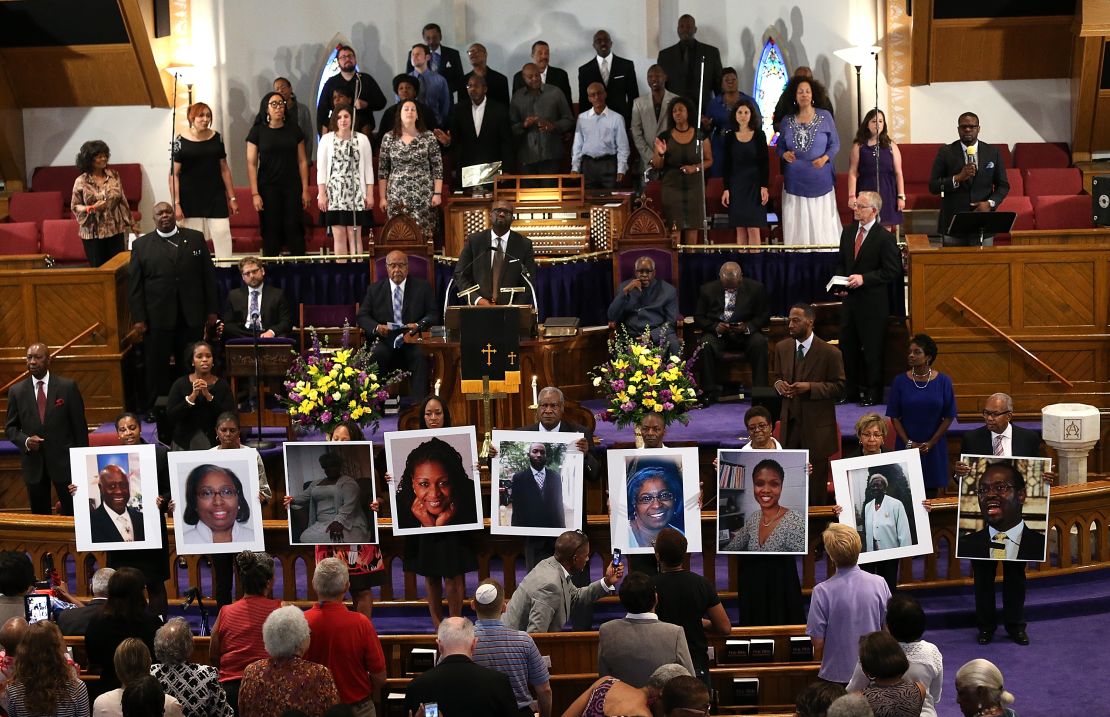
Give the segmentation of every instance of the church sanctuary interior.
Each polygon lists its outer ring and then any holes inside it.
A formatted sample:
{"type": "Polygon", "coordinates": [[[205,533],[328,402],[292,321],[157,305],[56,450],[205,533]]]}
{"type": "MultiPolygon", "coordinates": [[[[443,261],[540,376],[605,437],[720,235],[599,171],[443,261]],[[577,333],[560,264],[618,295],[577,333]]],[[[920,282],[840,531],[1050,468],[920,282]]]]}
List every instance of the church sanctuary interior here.
{"type": "Polygon", "coordinates": [[[21,657],[60,634],[76,665],[56,713],[88,716],[94,701],[127,700],[143,681],[117,679],[123,637],[139,637],[163,664],[161,623],[183,616],[195,638],[184,661],[219,683],[224,712],[208,711],[155,665],[152,673],[188,714],[428,714],[518,714],[819,715],[841,694],[859,692],[876,715],[1106,715],[1108,701],[1098,680],[1059,679],[1091,661],[1110,620],[1110,2],[1106,0],[561,0],[328,0],[0,0],[0,412],[6,419],[0,466],[0,714],[40,714],[21,705],[34,679],[21,657]],[[658,622],[682,625],[678,653],[621,655],[616,627],[630,623],[648,647],[658,622]],[[901,671],[875,678],[860,638],[887,628],[901,671]],[[336,688],[316,696],[285,694],[280,671],[313,664],[336,688]],[[524,485],[540,496],[546,484],[563,493],[551,525],[524,522],[524,485]],[[308,620],[310,643],[280,656],[267,634],[308,620]],[[343,634],[367,634],[369,660],[331,664],[343,634]],[[122,591],[137,568],[148,615],[128,619],[122,591]],[[130,459],[128,510],[114,507],[110,471],[130,459]],[[637,680],[672,662],[700,684],[637,680]],[[35,594],[50,595],[49,626],[23,624],[35,594]],[[506,672],[517,702],[501,711],[493,685],[492,671],[506,672]],[[417,475],[426,464],[444,469],[440,497],[425,492],[417,475]],[[554,431],[545,474],[526,433],[554,431]],[[239,508],[226,527],[208,522],[209,503],[230,500],[239,508]],[[878,520],[910,520],[904,538],[881,538],[878,520]],[[319,445],[318,460],[291,460],[297,442],[319,445]],[[796,547],[774,547],[796,515],[796,547]],[[264,674],[265,709],[245,697],[264,674]],[[93,617],[73,632],[65,614],[84,609],[93,617]],[[488,647],[509,640],[537,661],[488,647]],[[747,450],[777,452],[751,469],[747,450]],[[504,626],[485,607],[505,599],[504,626]],[[358,455],[338,440],[372,443],[358,455]]]}

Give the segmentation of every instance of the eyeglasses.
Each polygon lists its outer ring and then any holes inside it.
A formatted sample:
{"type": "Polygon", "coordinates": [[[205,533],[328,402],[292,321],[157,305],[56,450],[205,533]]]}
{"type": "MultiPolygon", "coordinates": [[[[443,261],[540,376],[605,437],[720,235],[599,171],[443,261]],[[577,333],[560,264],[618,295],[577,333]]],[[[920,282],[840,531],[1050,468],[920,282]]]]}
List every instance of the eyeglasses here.
{"type": "Polygon", "coordinates": [[[1004,496],[1010,495],[1014,490],[1014,486],[1008,482],[980,485],[976,490],[977,495],[981,497],[986,497],[991,495],[1004,496]]]}
{"type": "Polygon", "coordinates": [[[978,128],[980,126],[977,124],[962,124],[958,125],[958,130],[969,130],[978,128]]]}
{"type": "Polygon", "coordinates": [[[868,204],[864,204],[857,202],[856,208],[861,209],[871,209],[875,208],[873,206],[868,204]]]}
{"type": "Polygon", "coordinates": [[[648,493],[640,495],[636,498],[636,502],[641,505],[649,505],[654,502],[667,503],[675,502],[674,501],[676,497],[674,493],[667,491],[663,491],[655,494],[648,493]]]}
{"type": "Polygon", "coordinates": [[[286,103],[283,101],[270,101],[268,104],[269,107],[284,107],[286,103]]]}
{"type": "Polygon", "coordinates": [[[224,487],[217,490],[213,490],[208,488],[201,489],[197,494],[201,500],[209,501],[214,499],[216,495],[217,495],[226,500],[236,496],[238,491],[231,487],[224,487]]]}
{"type": "Polygon", "coordinates": [[[1012,411],[995,411],[983,410],[982,414],[984,417],[989,419],[1001,417],[1012,413],[1012,411]]]}
{"type": "Polygon", "coordinates": [[[748,425],[749,432],[764,432],[770,429],[770,424],[764,422],[753,424],[748,425]]]}

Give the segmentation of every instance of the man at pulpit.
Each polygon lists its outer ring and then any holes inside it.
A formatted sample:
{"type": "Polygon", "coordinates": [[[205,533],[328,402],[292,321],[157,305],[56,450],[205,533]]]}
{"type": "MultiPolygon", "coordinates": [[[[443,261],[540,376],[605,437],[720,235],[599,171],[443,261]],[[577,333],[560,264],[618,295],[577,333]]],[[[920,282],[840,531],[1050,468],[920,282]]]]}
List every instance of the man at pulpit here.
{"type": "Polygon", "coordinates": [[[252,338],[255,319],[260,338],[290,337],[292,333],[292,318],[289,304],[282,290],[275,286],[265,284],[265,268],[259,257],[249,256],[240,260],[238,265],[244,284],[228,292],[222,317],[224,324],[222,334],[225,339],[252,338]]]}
{"type": "Polygon", "coordinates": [[[524,277],[532,279],[537,275],[533,249],[530,239],[511,229],[514,213],[512,205],[505,201],[495,201],[491,209],[491,229],[474,233],[468,236],[456,265],[454,280],[459,292],[478,285],[477,295],[471,297],[473,303],[480,305],[505,304],[510,303],[510,294],[501,291],[515,286],[525,291],[515,295],[514,303],[535,303],[524,277]]]}

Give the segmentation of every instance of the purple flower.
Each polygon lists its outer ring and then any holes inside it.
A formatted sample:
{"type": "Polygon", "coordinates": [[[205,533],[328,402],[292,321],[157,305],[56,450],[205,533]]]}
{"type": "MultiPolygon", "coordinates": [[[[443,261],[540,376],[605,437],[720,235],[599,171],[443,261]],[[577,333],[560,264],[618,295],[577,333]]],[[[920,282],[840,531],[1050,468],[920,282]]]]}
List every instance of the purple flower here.
{"type": "Polygon", "coordinates": [[[358,378],[360,382],[364,384],[367,380],[367,375],[365,371],[361,371],[358,378]]]}
{"type": "Polygon", "coordinates": [[[324,423],[329,423],[332,419],[332,414],[328,411],[324,411],[320,416],[320,421],[324,423]]]}
{"type": "Polygon", "coordinates": [[[650,375],[654,375],[655,372],[654,369],[649,367],[646,371],[646,374],[650,376],[650,375]]]}
{"type": "Polygon", "coordinates": [[[668,411],[674,409],[674,404],[668,401],[663,404],[663,409],[668,411]]]}
{"type": "Polygon", "coordinates": [[[293,401],[294,402],[299,402],[301,401],[301,397],[299,394],[295,393],[290,393],[289,396],[289,400],[293,401]]]}
{"type": "Polygon", "coordinates": [[[670,399],[672,395],[670,389],[664,389],[659,393],[660,398],[665,401],[670,399]]]}

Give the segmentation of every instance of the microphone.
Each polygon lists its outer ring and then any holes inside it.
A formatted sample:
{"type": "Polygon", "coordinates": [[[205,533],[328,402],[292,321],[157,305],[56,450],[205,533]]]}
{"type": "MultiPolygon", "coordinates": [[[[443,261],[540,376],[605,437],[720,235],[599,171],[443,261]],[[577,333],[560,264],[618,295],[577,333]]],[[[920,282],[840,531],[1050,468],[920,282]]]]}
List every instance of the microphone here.
{"type": "Polygon", "coordinates": [[[978,168],[978,161],[977,157],[976,146],[967,146],[966,149],[966,153],[968,157],[969,162],[977,168],[978,168]]]}
{"type": "Polygon", "coordinates": [[[182,605],[182,609],[188,608],[192,603],[200,598],[199,589],[196,587],[191,587],[185,594],[186,599],[182,605]]]}

